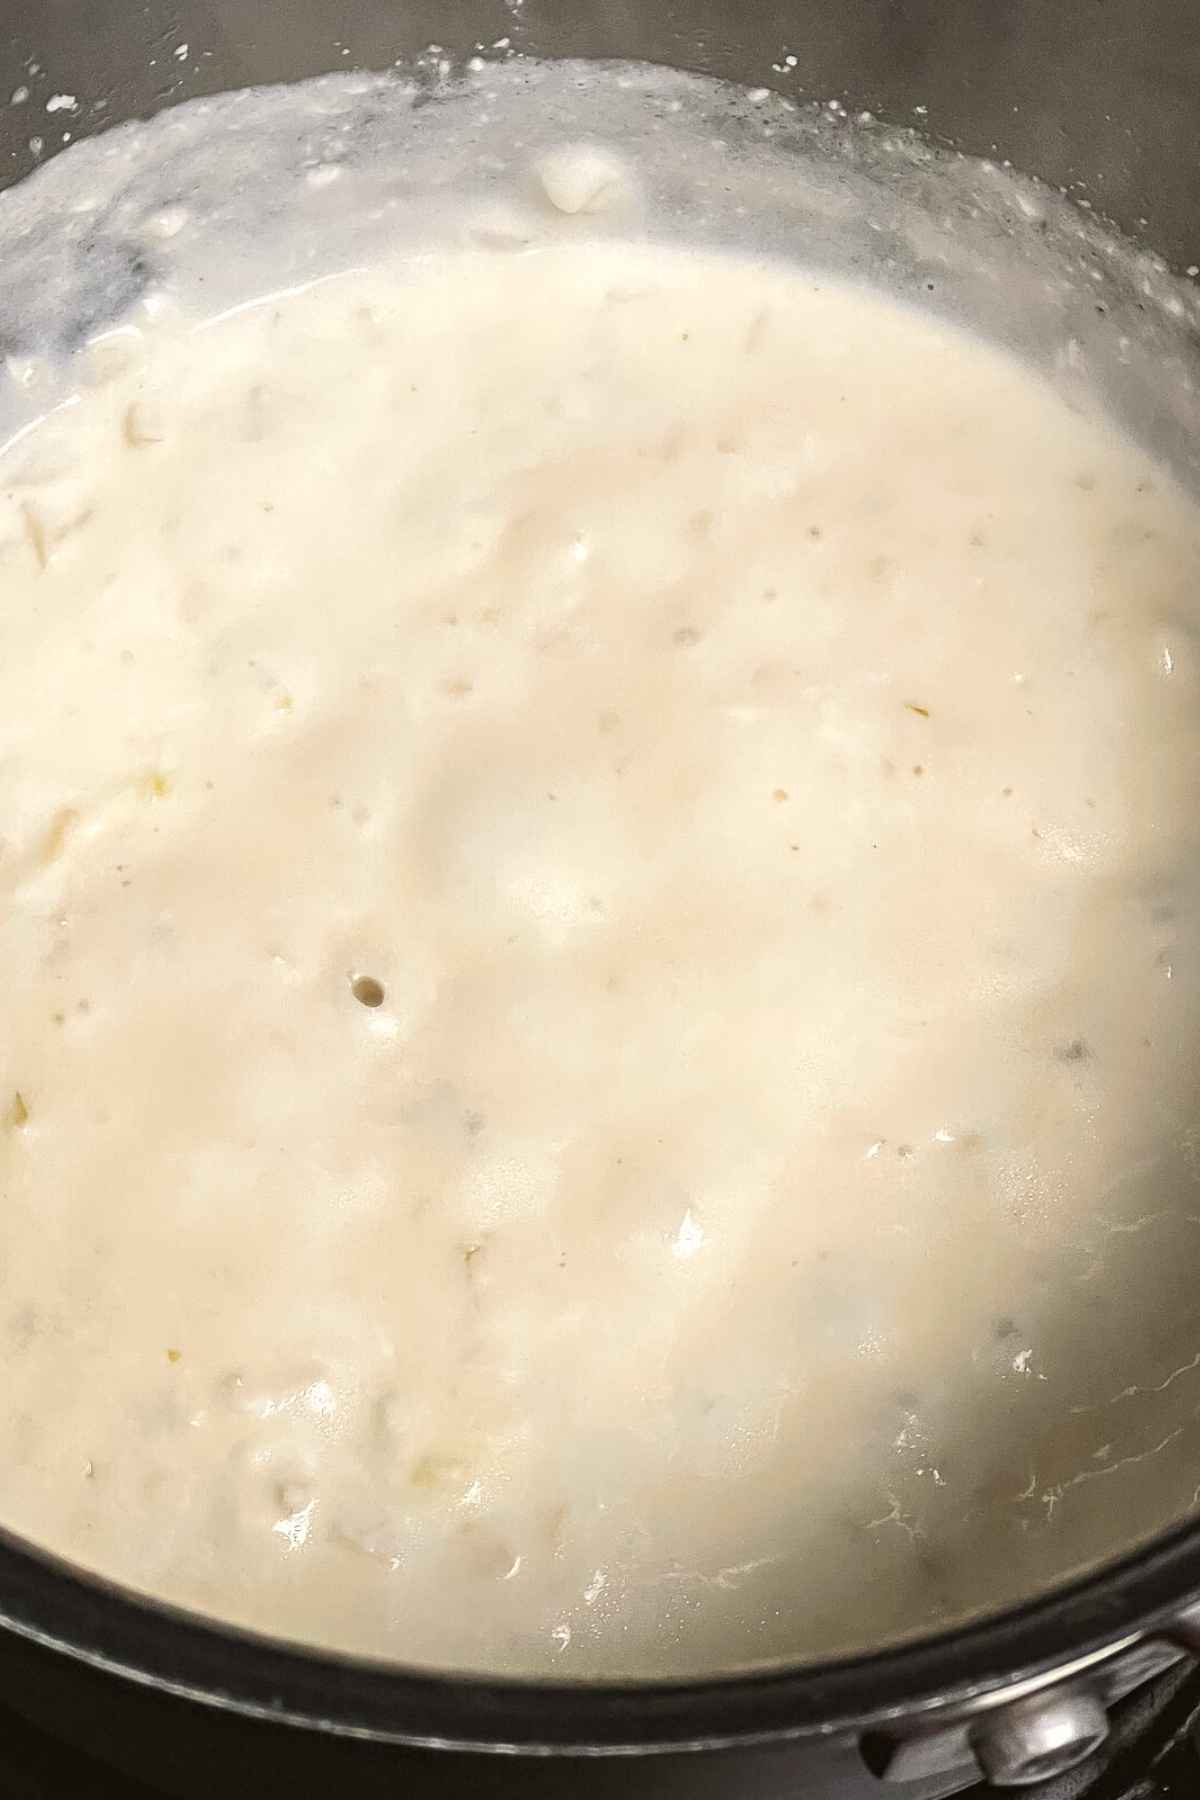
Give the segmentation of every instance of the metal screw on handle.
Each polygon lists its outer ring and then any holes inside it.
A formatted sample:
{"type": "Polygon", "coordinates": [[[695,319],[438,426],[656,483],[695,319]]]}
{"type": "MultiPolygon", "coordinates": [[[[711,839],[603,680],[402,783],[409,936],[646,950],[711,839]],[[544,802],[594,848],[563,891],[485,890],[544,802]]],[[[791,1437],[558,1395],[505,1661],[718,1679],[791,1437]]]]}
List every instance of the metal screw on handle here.
{"type": "Polygon", "coordinates": [[[1089,1690],[1081,1689],[1055,1689],[1014,1702],[980,1718],[971,1731],[971,1746],[986,1778],[997,1787],[1020,1787],[1046,1780],[1070,1770],[1101,1746],[1109,1733],[1108,1717],[1102,1704],[1089,1690]]]}

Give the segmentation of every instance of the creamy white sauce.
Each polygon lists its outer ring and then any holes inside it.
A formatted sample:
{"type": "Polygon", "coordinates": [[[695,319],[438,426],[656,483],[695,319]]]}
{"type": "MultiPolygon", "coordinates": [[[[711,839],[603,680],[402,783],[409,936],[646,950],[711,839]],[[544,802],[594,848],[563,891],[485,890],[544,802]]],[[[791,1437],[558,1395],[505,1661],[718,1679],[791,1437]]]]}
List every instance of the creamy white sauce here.
{"type": "MultiPolygon", "coordinates": [[[[1195,792],[1200,745],[1194,600],[1200,518],[1162,469],[993,349],[878,296],[771,262],[595,237],[533,247],[509,224],[495,242],[357,269],[215,320],[127,323],[85,354],[86,379],[0,463],[0,954],[5,972],[0,1148],[0,1521],[71,1559],[169,1599],[275,1632],[411,1660],[584,1674],[685,1672],[844,1647],[1004,1599],[1148,1525],[1095,1475],[1155,1447],[1112,1449],[1125,1369],[1090,1291],[1145,1293],[1141,1188],[1193,1158],[1195,792]]],[[[536,166],[549,202],[574,218],[637,194],[629,166],[594,152],[536,166]]]]}

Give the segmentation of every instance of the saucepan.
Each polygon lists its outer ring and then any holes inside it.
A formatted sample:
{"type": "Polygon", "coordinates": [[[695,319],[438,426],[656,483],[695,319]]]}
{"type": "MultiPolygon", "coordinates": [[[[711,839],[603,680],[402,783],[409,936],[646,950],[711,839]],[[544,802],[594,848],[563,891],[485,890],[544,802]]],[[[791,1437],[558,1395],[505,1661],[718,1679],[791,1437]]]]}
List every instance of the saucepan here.
{"type": "MultiPolygon", "coordinates": [[[[1046,1781],[1100,1750],[1114,1703],[1200,1646],[1200,1375],[1200,1156],[1190,1140],[1178,1149],[1165,1192],[1147,1203],[1134,1291],[1096,1290],[1107,1336],[1137,1350],[1107,1460],[1137,1469],[1060,1544],[1034,1587],[997,1612],[932,1623],[918,1618],[886,1643],[864,1643],[851,1617],[828,1658],[682,1682],[549,1684],[440,1673],[315,1652],[185,1614],[63,1565],[13,1537],[0,1537],[0,1658],[4,1690],[29,1714],[168,1792],[211,1794],[221,1780],[272,1792],[506,1793],[901,1796],[929,1800],[985,1778],[1002,1787],[1046,1781]]],[[[1186,0],[686,0],[93,0],[8,0],[0,42],[0,181],[15,182],[78,138],[209,92],[351,68],[374,69],[483,54],[642,60],[783,92],[799,103],[861,110],[998,165],[1011,161],[1184,272],[1200,261],[1200,35],[1186,0]]],[[[1071,1466],[1071,1419],[1063,1420],[1063,1468],[1071,1466]]]]}

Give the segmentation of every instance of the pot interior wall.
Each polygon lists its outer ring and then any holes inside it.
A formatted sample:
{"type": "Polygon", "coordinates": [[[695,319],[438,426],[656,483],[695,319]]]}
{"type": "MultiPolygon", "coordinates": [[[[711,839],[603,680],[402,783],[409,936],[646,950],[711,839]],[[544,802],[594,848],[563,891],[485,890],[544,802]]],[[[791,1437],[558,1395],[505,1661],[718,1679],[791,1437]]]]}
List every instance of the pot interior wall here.
{"type": "Polygon", "coordinates": [[[438,42],[453,56],[505,39],[526,54],[642,59],[871,109],[894,122],[913,121],[972,154],[1004,158],[1056,185],[1070,186],[1106,215],[1184,268],[1200,255],[1200,169],[1190,151],[1200,114],[1200,38],[1188,0],[829,0],[735,6],[724,0],[416,0],[306,0],[287,7],[262,0],[105,1],[82,12],[75,0],[10,0],[0,56],[0,94],[30,88],[26,104],[0,108],[0,170],[8,181],[35,166],[29,139],[43,139],[42,156],[62,147],[63,115],[45,115],[45,99],[67,90],[82,102],[74,135],[205,92],[258,82],[289,80],[348,66],[384,67],[438,42]],[[797,57],[795,69],[773,69],[787,54],[797,57]]]}

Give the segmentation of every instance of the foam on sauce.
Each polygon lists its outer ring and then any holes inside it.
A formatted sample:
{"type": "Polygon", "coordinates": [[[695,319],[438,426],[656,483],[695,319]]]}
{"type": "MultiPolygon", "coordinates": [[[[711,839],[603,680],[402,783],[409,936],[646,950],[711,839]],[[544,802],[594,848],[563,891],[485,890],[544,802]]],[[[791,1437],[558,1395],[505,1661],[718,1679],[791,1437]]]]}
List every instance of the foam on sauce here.
{"type": "MultiPolygon", "coordinates": [[[[1128,1384],[1168,1373],[1177,1343],[1146,1321],[1145,1293],[1194,1270],[1195,783],[1200,747],[1194,582],[1200,515],[1161,466],[994,348],[867,290],[770,261],[623,231],[544,240],[490,199],[462,241],[366,263],[208,319],[182,289],[77,353],[71,392],[0,463],[0,952],[7,979],[0,1098],[3,1524],[138,1588],[270,1631],[410,1660],[561,1673],[678,1674],[849,1647],[1011,1598],[1188,1504],[1169,1478],[1151,1518],[1141,1462],[1159,1451],[1154,1405],[1129,1423],[1128,1384]]],[[[571,220],[638,206],[641,170],[596,147],[532,158],[530,180],[571,220]]]]}

